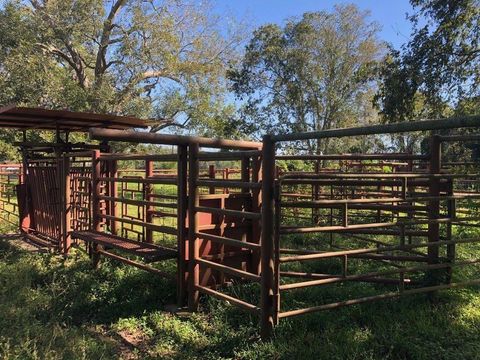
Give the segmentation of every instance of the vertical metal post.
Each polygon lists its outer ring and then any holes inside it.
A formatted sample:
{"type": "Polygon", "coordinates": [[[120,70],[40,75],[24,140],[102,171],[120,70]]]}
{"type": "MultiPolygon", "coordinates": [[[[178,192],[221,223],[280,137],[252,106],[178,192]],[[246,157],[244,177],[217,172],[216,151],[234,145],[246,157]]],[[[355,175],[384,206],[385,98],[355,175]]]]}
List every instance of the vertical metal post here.
{"type": "MultiPolygon", "coordinates": [[[[145,219],[147,224],[153,223],[153,218],[154,218],[153,214],[154,208],[152,205],[145,205],[145,219]]],[[[149,179],[153,177],[153,161],[149,160],[145,160],[145,179],[149,179]]],[[[153,193],[153,185],[146,182],[144,185],[144,197],[146,201],[151,201],[151,196],[153,193]]],[[[153,233],[152,229],[148,228],[146,230],[146,237],[145,241],[148,243],[153,243],[153,233]]]]}
{"type": "MultiPolygon", "coordinates": [[[[439,135],[433,135],[430,140],[430,161],[429,174],[439,174],[441,167],[441,143],[439,135]]],[[[440,203],[438,199],[429,201],[428,212],[428,218],[431,220],[435,220],[439,218],[440,212],[440,203]]],[[[435,242],[439,241],[440,233],[440,227],[438,223],[428,223],[428,242],[435,242]]],[[[440,179],[436,178],[431,178],[429,181],[429,195],[433,197],[438,197],[440,194],[440,179]]],[[[438,262],[439,252],[438,246],[430,246],[428,249],[428,255],[429,263],[433,264],[438,262]]],[[[429,275],[432,283],[437,283],[433,271],[429,275]]]]}
{"type": "Polygon", "coordinates": [[[262,212],[261,261],[261,335],[263,339],[270,338],[274,324],[273,314],[274,310],[274,261],[273,257],[274,249],[274,188],[275,162],[275,145],[270,135],[263,136],[263,157],[262,180],[262,212]]]}
{"type": "MultiPolygon", "coordinates": [[[[317,226],[319,222],[319,209],[317,208],[312,208],[312,218],[314,226],[317,226]]],[[[314,200],[318,200],[319,198],[320,192],[320,188],[318,184],[314,184],[316,185],[313,185],[313,196],[314,200]]],[[[320,160],[316,160],[315,165],[315,173],[318,175],[320,172],[320,168],[321,168],[320,164],[320,160]]]]}
{"type": "MultiPolygon", "coordinates": [[[[209,178],[211,179],[215,179],[215,166],[216,165],[212,164],[210,165],[209,166],[209,178]]],[[[212,185],[209,189],[209,193],[211,194],[215,194],[215,187],[213,186],[212,185]]]]}
{"type": "MultiPolygon", "coordinates": [[[[250,158],[248,157],[243,157],[241,163],[241,181],[244,182],[249,182],[250,180],[250,158]]],[[[242,189],[242,192],[247,192],[251,191],[247,188],[242,189]]]]}
{"type": "Polygon", "coordinates": [[[346,201],[343,205],[342,212],[342,225],[343,227],[347,227],[348,225],[348,204],[346,201]]]}
{"type": "MultiPolygon", "coordinates": [[[[229,168],[225,168],[224,171],[224,180],[228,180],[229,178],[229,168]]],[[[228,194],[229,192],[229,188],[227,187],[225,188],[224,189],[224,194],[228,194]]]]}
{"type": "MultiPolygon", "coordinates": [[[[100,203],[101,187],[99,179],[101,175],[100,151],[95,149],[92,153],[92,220],[93,230],[99,232],[102,230],[102,227],[100,215],[101,210],[100,207],[100,203]]],[[[94,244],[91,249],[91,254],[94,268],[98,268],[100,260],[100,256],[97,251],[100,247],[98,244],[94,244]]]]}
{"type": "Polygon", "coordinates": [[[68,155],[64,155],[63,158],[63,194],[63,204],[64,214],[63,219],[64,223],[62,227],[63,252],[66,256],[70,250],[71,244],[71,194],[70,171],[70,160],[68,155]]]}
{"type": "Polygon", "coordinates": [[[199,174],[199,160],[198,162],[199,145],[195,143],[189,145],[189,170],[188,187],[189,191],[188,198],[188,221],[189,231],[188,235],[189,243],[189,287],[188,306],[190,311],[194,311],[197,310],[199,301],[199,292],[197,288],[199,284],[199,265],[196,260],[199,258],[199,243],[197,235],[198,229],[197,208],[199,204],[199,197],[197,187],[197,182],[199,174]]]}
{"type": "MultiPolygon", "coordinates": [[[[411,201],[406,204],[410,207],[407,211],[407,216],[409,221],[414,219],[415,212],[415,208],[414,210],[415,202],[411,201]]],[[[406,181],[406,192],[405,197],[409,197],[410,194],[414,193],[415,188],[410,185],[410,184],[411,183],[406,181]]],[[[408,163],[407,168],[407,172],[411,173],[414,171],[413,164],[413,160],[409,160],[408,163]]],[[[412,244],[412,237],[411,233],[409,233],[408,238],[408,244],[412,244]]]]}
{"type": "MultiPolygon", "coordinates": [[[[252,182],[256,183],[260,183],[262,176],[262,157],[257,156],[252,159],[252,182]]],[[[260,251],[257,250],[252,253],[249,266],[249,271],[255,274],[261,274],[261,258],[260,251]]],[[[257,213],[261,212],[261,190],[255,187],[252,191],[252,206],[251,211],[257,213]]],[[[261,244],[261,220],[252,220],[252,242],[259,244],[261,244]]]]}
{"type": "MultiPolygon", "coordinates": [[[[31,226],[31,218],[30,214],[32,210],[30,204],[31,206],[29,191],[28,163],[27,153],[22,147],[22,180],[23,188],[22,197],[21,201],[23,201],[24,208],[22,216],[20,220],[20,233],[29,233],[31,226]]],[[[26,131],[23,131],[24,142],[26,142],[26,131]]]]}
{"type": "Polygon", "coordinates": [[[281,211],[281,185],[279,180],[275,181],[274,194],[274,213],[275,217],[274,228],[274,300],[273,317],[274,325],[278,325],[279,321],[278,315],[280,312],[281,301],[280,292],[280,237],[281,211]]]}
{"type": "MultiPolygon", "coordinates": [[[[118,169],[117,160],[111,160],[110,165],[110,178],[118,178],[118,169]]],[[[119,210],[117,201],[112,200],[114,201],[110,201],[110,215],[117,219],[118,216],[118,210],[119,210]]],[[[113,180],[110,184],[110,196],[118,199],[118,184],[113,180]]],[[[118,229],[118,223],[116,219],[112,219],[110,225],[110,229],[112,234],[117,235],[118,229]]]]}
{"type": "MultiPolygon", "coordinates": [[[[449,199],[447,205],[447,217],[451,219],[456,217],[456,199],[449,199]]],[[[447,257],[450,263],[454,264],[456,255],[456,247],[455,243],[447,245],[447,257]]],[[[452,238],[452,223],[448,221],[447,225],[446,234],[446,240],[451,242],[452,238]]],[[[447,195],[451,197],[454,193],[453,179],[448,182],[448,188],[447,195]]],[[[451,283],[452,273],[452,267],[447,268],[447,283],[451,283]]]]}
{"type": "Polygon", "coordinates": [[[187,239],[186,224],[188,200],[187,193],[187,185],[188,151],[187,146],[177,146],[177,195],[178,199],[177,208],[177,247],[178,251],[177,268],[177,299],[179,307],[185,306],[186,296],[186,261],[187,257],[186,250],[186,243],[187,239]]]}

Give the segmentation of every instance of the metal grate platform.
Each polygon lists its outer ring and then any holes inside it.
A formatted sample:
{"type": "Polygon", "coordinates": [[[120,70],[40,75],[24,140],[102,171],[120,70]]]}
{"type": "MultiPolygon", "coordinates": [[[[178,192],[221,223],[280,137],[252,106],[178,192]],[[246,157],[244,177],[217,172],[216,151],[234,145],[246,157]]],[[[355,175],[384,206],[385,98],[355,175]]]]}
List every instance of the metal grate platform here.
{"type": "Polygon", "coordinates": [[[157,261],[176,258],[178,254],[176,250],[160,246],[153,244],[135,241],[113,235],[91,231],[77,231],[72,233],[72,237],[88,242],[92,242],[103,246],[113,248],[127,253],[145,258],[148,261],[157,261]]]}

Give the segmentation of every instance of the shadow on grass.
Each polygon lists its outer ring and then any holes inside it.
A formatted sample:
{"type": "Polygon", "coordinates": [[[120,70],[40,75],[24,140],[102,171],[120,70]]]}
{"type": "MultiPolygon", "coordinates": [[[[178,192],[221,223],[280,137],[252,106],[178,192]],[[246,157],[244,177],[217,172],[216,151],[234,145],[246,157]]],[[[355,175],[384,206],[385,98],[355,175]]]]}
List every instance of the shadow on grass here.
{"type": "MultiPolygon", "coordinates": [[[[299,359],[428,359],[434,357],[441,359],[477,358],[480,348],[480,298],[477,287],[440,293],[435,304],[430,303],[424,295],[420,295],[351,307],[283,320],[276,329],[274,338],[268,342],[259,341],[257,319],[225,303],[209,298],[202,301],[203,312],[184,316],[172,315],[162,310],[166,304],[175,303],[175,285],[162,278],[106,260],[100,270],[93,270],[87,255],[77,250],[67,259],[50,254],[26,253],[11,246],[8,242],[0,241],[0,358],[120,358],[209,359],[268,359],[272,358],[299,359]],[[127,352],[116,334],[120,334],[134,344],[127,352]]],[[[293,292],[284,298],[286,305],[293,308],[312,305],[311,300],[334,298],[340,294],[356,296],[377,288],[354,283],[350,286],[307,292],[293,292]]],[[[253,286],[229,289],[247,300],[252,300],[258,289],[253,286]]],[[[174,263],[164,265],[173,271],[174,263]]]]}

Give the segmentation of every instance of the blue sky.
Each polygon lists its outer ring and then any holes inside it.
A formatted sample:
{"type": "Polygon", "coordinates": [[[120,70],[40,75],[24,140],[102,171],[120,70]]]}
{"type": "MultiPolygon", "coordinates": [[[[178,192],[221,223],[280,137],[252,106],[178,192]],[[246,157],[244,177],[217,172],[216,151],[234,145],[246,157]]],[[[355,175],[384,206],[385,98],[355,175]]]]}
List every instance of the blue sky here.
{"type": "Polygon", "coordinates": [[[377,21],[382,27],[380,37],[384,40],[391,43],[397,48],[406,41],[410,33],[410,25],[406,18],[406,13],[412,10],[408,0],[359,0],[355,1],[315,0],[217,0],[215,7],[219,13],[229,12],[237,18],[246,19],[249,23],[255,27],[267,23],[273,23],[282,24],[285,19],[294,16],[299,16],[308,11],[314,11],[323,10],[332,11],[334,4],[345,3],[355,3],[361,10],[371,10],[371,20],[377,21]]]}

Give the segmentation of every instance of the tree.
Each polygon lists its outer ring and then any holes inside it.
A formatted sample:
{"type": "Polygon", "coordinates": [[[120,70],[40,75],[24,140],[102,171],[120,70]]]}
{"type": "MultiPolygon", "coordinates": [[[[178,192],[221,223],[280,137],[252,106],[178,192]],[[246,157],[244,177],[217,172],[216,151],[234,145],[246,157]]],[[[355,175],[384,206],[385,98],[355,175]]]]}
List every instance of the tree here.
{"type": "MultiPolygon", "coordinates": [[[[229,71],[229,77],[232,82],[232,87],[239,99],[244,101],[243,114],[246,119],[245,127],[247,131],[285,132],[322,130],[347,125],[375,115],[371,103],[373,80],[382,49],[382,43],[377,39],[378,25],[368,21],[368,12],[363,12],[353,5],[337,5],[333,13],[323,12],[305,13],[302,18],[289,20],[283,28],[273,24],[263,26],[256,30],[248,45],[240,67],[229,71]]],[[[311,142],[307,144],[308,151],[319,152],[325,151],[328,146],[328,139],[321,142],[311,142]]]]}
{"type": "MultiPolygon", "coordinates": [[[[0,103],[16,102],[22,104],[117,114],[162,118],[151,130],[158,131],[168,127],[208,127],[214,120],[227,119],[233,112],[232,106],[225,106],[225,69],[235,59],[237,46],[243,38],[243,32],[238,26],[220,30],[220,18],[214,15],[208,2],[197,3],[192,1],[162,0],[139,1],[131,0],[32,0],[28,2],[9,0],[0,11],[0,103]]],[[[227,125],[225,121],[215,126],[215,131],[221,133],[227,125]]]]}
{"type": "Polygon", "coordinates": [[[413,32],[410,40],[399,50],[391,49],[384,63],[382,74],[383,81],[377,96],[377,101],[382,111],[385,121],[392,122],[418,119],[419,115],[429,117],[443,117],[450,108],[456,108],[462,99],[477,98],[480,94],[480,4],[478,0],[409,0],[416,12],[408,17],[413,26],[413,32]],[[418,97],[423,98],[424,110],[419,114],[417,105],[418,97]]]}

